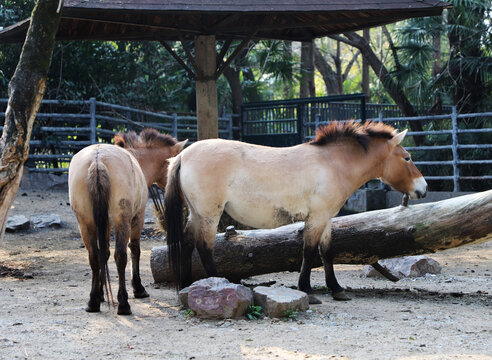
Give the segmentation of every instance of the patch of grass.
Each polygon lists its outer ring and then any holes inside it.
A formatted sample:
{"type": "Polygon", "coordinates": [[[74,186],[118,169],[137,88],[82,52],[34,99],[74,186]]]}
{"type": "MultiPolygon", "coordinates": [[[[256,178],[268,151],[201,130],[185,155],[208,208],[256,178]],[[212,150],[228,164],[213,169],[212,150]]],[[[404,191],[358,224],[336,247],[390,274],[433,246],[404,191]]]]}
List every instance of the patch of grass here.
{"type": "Polygon", "coordinates": [[[294,310],[290,309],[282,312],[283,317],[287,319],[297,320],[297,315],[298,317],[299,311],[298,310],[294,310]]]}
{"type": "Polygon", "coordinates": [[[194,311],[191,309],[187,309],[182,312],[183,316],[187,317],[191,317],[196,315],[194,311]]]}
{"type": "Polygon", "coordinates": [[[246,315],[249,320],[256,320],[262,317],[263,315],[263,310],[261,306],[256,306],[252,304],[250,304],[247,309],[246,311],[246,315]]]}

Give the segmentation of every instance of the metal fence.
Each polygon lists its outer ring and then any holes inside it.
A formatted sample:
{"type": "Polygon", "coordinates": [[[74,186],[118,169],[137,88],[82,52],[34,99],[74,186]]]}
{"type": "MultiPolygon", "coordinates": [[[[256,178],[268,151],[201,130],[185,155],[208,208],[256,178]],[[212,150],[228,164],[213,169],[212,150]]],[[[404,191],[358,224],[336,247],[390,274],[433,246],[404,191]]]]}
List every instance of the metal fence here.
{"type": "MultiPolygon", "coordinates": [[[[43,100],[37,115],[30,142],[30,151],[26,165],[31,171],[60,173],[68,171],[69,162],[75,153],[84,147],[99,142],[110,142],[115,133],[130,130],[138,131],[145,127],[152,127],[172,135],[180,140],[187,139],[192,142],[197,140],[197,116],[190,115],[158,113],[121,106],[98,101],[94,98],[84,101],[73,101],[43,100]]],[[[239,128],[232,125],[232,115],[225,115],[219,118],[219,137],[230,139],[239,128]]],[[[0,130],[2,130],[5,113],[0,111],[0,130]]],[[[6,109],[7,99],[0,99],[0,108],[6,109]]]]}
{"type": "Polygon", "coordinates": [[[318,123],[340,119],[365,118],[365,95],[360,94],[307,98],[248,103],[242,106],[241,114],[242,140],[251,143],[274,146],[290,146],[301,143],[305,137],[313,136],[318,123]]]}

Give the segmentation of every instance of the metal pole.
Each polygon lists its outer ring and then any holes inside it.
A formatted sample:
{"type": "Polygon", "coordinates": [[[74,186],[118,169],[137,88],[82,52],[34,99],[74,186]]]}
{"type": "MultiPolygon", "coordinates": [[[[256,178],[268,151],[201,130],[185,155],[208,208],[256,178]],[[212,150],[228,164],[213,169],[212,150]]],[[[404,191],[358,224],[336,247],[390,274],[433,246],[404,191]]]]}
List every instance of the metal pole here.
{"type": "Polygon", "coordinates": [[[229,139],[232,140],[233,138],[233,125],[232,114],[228,114],[230,115],[225,115],[225,116],[228,120],[228,129],[229,139]]]}
{"type": "Polygon", "coordinates": [[[172,129],[173,137],[178,138],[178,117],[176,113],[173,113],[173,118],[172,129]]]}
{"type": "Polygon", "coordinates": [[[365,122],[367,118],[366,113],[366,98],[364,95],[361,99],[361,121],[364,122],[365,122]]]}
{"type": "Polygon", "coordinates": [[[458,147],[458,125],[457,110],[455,105],[452,108],[452,142],[453,164],[453,177],[454,187],[453,192],[460,192],[459,179],[459,168],[458,164],[459,160],[458,147]]]}
{"type": "Polygon", "coordinates": [[[302,127],[303,129],[304,121],[304,115],[303,117],[304,106],[300,104],[297,107],[297,126],[298,138],[299,144],[303,142],[304,141],[302,127]]]}
{"type": "Polygon", "coordinates": [[[96,142],[96,126],[97,128],[96,119],[96,99],[93,97],[89,99],[90,107],[90,127],[91,131],[90,132],[90,140],[91,144],[95,144],[96,142]]]}

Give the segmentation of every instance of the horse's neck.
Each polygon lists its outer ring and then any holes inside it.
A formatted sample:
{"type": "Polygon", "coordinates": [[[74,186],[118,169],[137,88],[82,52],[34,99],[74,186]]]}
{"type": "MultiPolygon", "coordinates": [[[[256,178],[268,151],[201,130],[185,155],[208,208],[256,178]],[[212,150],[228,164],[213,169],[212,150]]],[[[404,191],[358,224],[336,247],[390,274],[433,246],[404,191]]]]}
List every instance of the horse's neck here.
{"type": "Polygon", "coordinates": [[[148,186],[152,185],[156,180],[156,169],[153,163],[153,158],[155,161],[156,154],[152,154],[151,150],[147,148],[143,148],[139,149],[133,149],[132,153],[135,157],[140,165],[148,186]]]}
{"type": "Polygon", "coordinates": [[[366,152],[359,148],[348,147],[343,157],[344,161],[338,164],[339,169],[338,170],[345,180],[343,186],[347,198],[351,196],[355,191],[368,181],[372,179],[381,177],[387,150],[385,144],[379,141],[375,141],[370,144],[366,152]]]}

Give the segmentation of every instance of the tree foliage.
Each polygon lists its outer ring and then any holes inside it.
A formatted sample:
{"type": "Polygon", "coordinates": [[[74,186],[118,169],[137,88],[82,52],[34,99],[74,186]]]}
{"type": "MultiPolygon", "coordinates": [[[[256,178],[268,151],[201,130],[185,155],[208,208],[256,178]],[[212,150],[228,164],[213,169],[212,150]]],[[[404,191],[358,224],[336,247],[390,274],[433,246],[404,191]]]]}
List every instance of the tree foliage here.
{"type": "MultiPolygon", "coordinates": [[[[491,0],[453,0],[454,9],[446,10],[442,17],[411,19],[388,27],[387,35],[381,28],[371,30],[370,48],[388,72],[388,78],[384,82],[372,71],[370,82],[372,102],[399,102],[390,95],[394,87],[400,87],[408,101],[415,107],[433,108],[435,112],[444,104],[457,104],[462,111],[486,110],[492,100],[492,43],[491,0]]],[[[195,111],[194,81],[158,42],[58,42],[55,47],[46,97],[62,99],[85,99],[93,96],[100,100],[154,110],[179,111],[195,111]]],[[[235,96],[231,80],[233,76],[240,84],[240,96],[243,102],[297,97],[300,77],[300,44],[275,40],[263,40],[251,43],[231,65],[232,71],[218,79],[219,102],[221,109],[232,110],[235,96]]],[[[334,91],[348,93],[361,92],[362,57],[350,46],[330,39],[319,39],[315,44],[326,71],[323,76],[317,75],[316,95],[326,95],[334,91]],[[329,77],[334,84],[323,86],[329,77]]],[[[7,26],[28,17],[34,5],[34,0],[0,0],[0,26],[7,26]]],[[[20,51],[20,45],[0,45],[0,97],[6,97],[7,85],[13,73],[20,51]]],[[[186,59],[182,44],[168,43],[181,58],[186,59]]],[[[238,44],[234,41],[225,57],[229,56],[238,44]]],[[[217,50],[219,53],[222,42],[218,42],[217,50]]]]}

